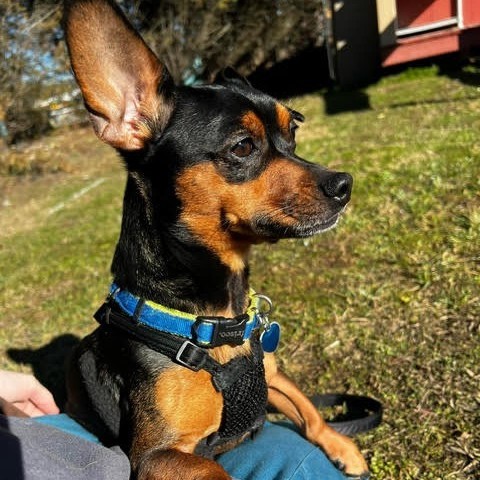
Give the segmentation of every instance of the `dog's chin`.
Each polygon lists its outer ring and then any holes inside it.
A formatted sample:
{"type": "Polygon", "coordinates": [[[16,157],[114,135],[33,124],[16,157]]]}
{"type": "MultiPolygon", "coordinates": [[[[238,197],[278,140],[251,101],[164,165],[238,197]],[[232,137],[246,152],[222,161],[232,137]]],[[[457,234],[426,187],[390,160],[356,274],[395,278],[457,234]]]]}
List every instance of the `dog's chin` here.
{"type": "Polygon", "coordinates": [[[307,238],[327,231],[335,228],[339,221],[342,212],[339,212],[327,218],[316,217],[300,220],[292,224],[287,225],[273,221],[265,221],[265,219],[255,224],[254,229],[256,235],[264,241],[273,243],[281,239],[294,238],[307,238]]]}
{"type": "Polygon", "coordinates": [[[340,213],[339,213],[332,216],[326,220],[319,220],[312,222],[306,222],[295,227],[294,226],[295,233],[295,237],[300,238],[304,238],[316,235],[330,230],[336,227],[339,221],[340,217],[340,213]]]}

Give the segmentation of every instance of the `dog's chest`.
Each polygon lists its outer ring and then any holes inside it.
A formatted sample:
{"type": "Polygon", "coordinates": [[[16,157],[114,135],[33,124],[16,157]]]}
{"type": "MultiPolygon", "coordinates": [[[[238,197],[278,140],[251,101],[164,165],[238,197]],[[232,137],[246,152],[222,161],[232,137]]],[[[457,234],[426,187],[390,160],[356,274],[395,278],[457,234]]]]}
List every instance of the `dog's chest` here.
{"type": "Polygon", "coordinates": [[[254,339],[248,354],[235,357],[223,364],[218,364],[218,370],[210,374],[203,370],[194,372],[186,368],[173,368],[165,370],[158,379],[156,385],[156,407],[178,441],[175,448],[211,458],[219,452],[228,449],[246,436],[260,429],[264,422],[267,398],[267,387],[263,362],[263,353],[259,341],[254,339]]]}
{"type": "Polygon", "coordinates": [[[201,441],[194,452],[203,456],[212,457],[219,451],[224,450],[227,445],[234,444],[245,437],[254,433],[262,427],[265,419],[267,396],[267,387],[263,362],[263,352],[258,340],[253,338],[251,355],[234,358],[224,365],[222,371],[211,379],[221,393],[223,400],[222,419],[218,430],[201,441]]]}

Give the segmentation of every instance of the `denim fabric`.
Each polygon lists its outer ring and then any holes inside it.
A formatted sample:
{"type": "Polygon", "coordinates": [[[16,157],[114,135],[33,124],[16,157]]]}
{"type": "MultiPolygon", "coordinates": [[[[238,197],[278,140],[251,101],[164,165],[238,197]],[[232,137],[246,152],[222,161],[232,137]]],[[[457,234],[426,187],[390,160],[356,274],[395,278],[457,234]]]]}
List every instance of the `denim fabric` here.
{"type": "Polygon", "coordinates": [[[287,425],[274,424],[267,422],[262,432],[253,440],[247,440],[233,450],[219,456],[217,460],[233,478],[240,480],[345,480],[346,478],[340,471],[336,469],[321,450],[310,443],[287,425]]]}

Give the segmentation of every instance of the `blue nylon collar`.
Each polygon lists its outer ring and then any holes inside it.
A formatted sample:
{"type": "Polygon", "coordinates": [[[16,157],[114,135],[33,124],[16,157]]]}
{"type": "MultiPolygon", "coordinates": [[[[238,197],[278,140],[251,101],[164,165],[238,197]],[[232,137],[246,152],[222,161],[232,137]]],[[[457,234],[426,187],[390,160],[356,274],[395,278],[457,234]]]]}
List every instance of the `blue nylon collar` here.
{"type": "MultiPolygon", "coordinates": [[[[190,339],[194,339],[196,344],[204,346],[208,346],[212,344],[215,331],[215,325],[206,320],[196,324],[195,333],[192,328],[197,321],[197,316],[165,307],[150,301],[145,301],[125,290],[120,289],[115,283],[112,283],[109,294],[109,298],[115,302],[126,315],[134,317],[134,321],[153,329],[190,339]]],[[[250,295],[250,304],[246,312],[249,318],[246,323],[243,341],[248,340],[253,332],[262,324],[257,314],[257,302],[253,291],[250,295]]]]}

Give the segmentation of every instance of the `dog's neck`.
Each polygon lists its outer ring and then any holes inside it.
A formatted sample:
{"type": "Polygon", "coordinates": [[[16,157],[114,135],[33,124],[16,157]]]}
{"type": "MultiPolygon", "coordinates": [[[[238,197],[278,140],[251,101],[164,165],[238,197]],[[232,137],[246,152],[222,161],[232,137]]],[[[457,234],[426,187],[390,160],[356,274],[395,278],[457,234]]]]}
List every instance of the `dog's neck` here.
{"type": "Polygon", "coordinates": [[[129,176],[125,193],[122,224],[120,236],[112,263],[112,273],[117,284],[136,295],[174,309],[196,314],[230,316],[234,316],[244,312],[247,306],[249,286],[248,281],[249,271],[246,256],[243,269],[233,272],[206,248],[193,240],[191,234],[176,220],[174,212],[162,214],[162,218],[152,218],[152,212],[148,209],[145,192],[142,192],[134,178],[129,176]]]}

